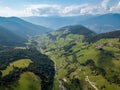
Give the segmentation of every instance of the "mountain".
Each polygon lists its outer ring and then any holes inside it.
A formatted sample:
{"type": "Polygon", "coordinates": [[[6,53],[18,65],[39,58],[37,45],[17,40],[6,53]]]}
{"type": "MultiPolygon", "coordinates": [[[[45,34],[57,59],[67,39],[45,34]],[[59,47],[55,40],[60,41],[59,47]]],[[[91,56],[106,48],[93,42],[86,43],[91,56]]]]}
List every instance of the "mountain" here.
{"type": "Polygon", "coordinates": [[[102,33],[111,31],[115,30],[119,30],[120,28],[120,14],[115,14],[109,13],[111,14],[97,15],[87,15],[68,17],[23,17],[23,19],[36,24],[45,26],[50,27],[56,29],[57,29],[61,27],[69,25],[73,25],[80,24],[89,28],[92,30],[93,30],[97,33],[102,33]]]}
{"type": "Polygon", "coordinates": [[[41,35],[33,38],[33,41],[37,42],[37,45],[35,44],[40,51],[48,56],[54,61],[55,65],[56,74],[54,80],[54,89],[57,90],[63,88],[66,90],[95,90],[93,89],[100,90],[100,89],[107,90],[119,90],[120,88],[120,75],[119,71],[120,67],[120,41],[119,36],[120,31],[116,31],[102,34],[94,34],[94,32],[88,30],[84,30],[92,33],[88,33],[92,35],[93,36],[85,38],[86,35],[89,36],[88,34],[81,33],[81,31],[85,31],[82,29],[78,29],[78,26],[68,26],[60,29],[56,31],[41,35]],[[87,41],[83,41],[86,39],[92,38],[91,37],[96,40],[94,42],[90,43],[87,41]],[[96,36],[100,37],[99,38],[98,40],[96,36]]]}
{"type": "Polygon", "coordinates": [[[120,28],[120,14],[105,14],[103,15],[95,16],[95,17],[85,20],[78,22],[81,23],[83,25],[84,25],[89,28],[93,30],[98,33],[102,33],[111,31],[115,30],[119,30],[120,28]]]}
{"type": "Polygon", "coordinates": [[[51,28],[58,29],[58,28],[70,25],[75,25],[80,23],[77,23],[77,22],[85,20],[89,18],[92,18],[94,16],[90,15],[83,15],[81,16],[77,16],[65,17],[53,16],[49,17],[51,16],[47,17],[39,17],[35,16],[29,17],[22,17],[22,19],[26,20],[26,21],[34,23],[38,25],[46,26],[51,28]]]}
{"type": "Polygon", "coordinates": [[[65,32],[63,31],[68,30],[69,34],[74,34],[85,35],[86,36],[94,33],[94,32],[87,28],[81,25],[73,25],[69,26],[66,26],[59,29],[56,31],[61,31],[65,32]]]}
{"type": "MultiPolygon", "coordinates": [[[[37,89],[46,90],[63,90],[61,89],[68,90],[95,90],[93,89],[100,90],[120,90],[120,55],[120,31],[114,31],[107,33],[97,34],[92,31],[89,29],[81,25],[74,25],[70,26],[66,26],[59,29],[55,31],[49,32],[42,34],[29,38],[28,39],[29,42],[25,45],[21,47],[9,48],[6,47],[2,48],[0,46],[0,90],[6,90],[4,89],[13,90],[18,90],[26,89],[30,90],[32,84],[32,89],[37,90],[37,89]],[[86,40],[90,39],[91,43],[86,40]],[[96,39],[93,41],[90,38],[96,39]]],[[[0,27],[0,41],[3,37],[3,42],[9,40],[9,42],[13,42],[12,44],[16,43],[22,39],[19,36],[8,30],[3,27],[0,27]]],[[[6,45],[6,42],[5,44],[2,45],[6,45]]]]}
{"type": "MultiPolygon", "coordinates": [[[[52,43],[56,40],[59,40],[61,38],[67,38],[65,37],[69,35],[73,36],[71,35],[75,36],[73,35],[79,35],[85,37],[89,37],[93,35],[95,35],[95,33],[89,29],[81,25],[74,25],[70,26],[66,26],[59,29],[55,31],[46,33],[47,34],[40,35],[41,39],[39,43],[41,43],[42,46],[44,46],[44,44],[47,45],[45,44],[52,43]],[[47,39],[47,43],[46,42],[47,39]],[[44,41],[45,43],[43,43],[44,41]]],[[[38,35],[37,37],[39,37],[38,35]]]]}
{"type": "Polygon", "coordinates": [[[38,25],[35,25],[31,23],[25,21],[19,18],[15,17],[0,17],[0,26],[1,26],[13,32],[18,35],[23,37],[27,37],[29,35],[36,35],[44,33],[50,31],[51,29],[38,25]]]}
{"type": "Polygon", "coordinates": [[[12,46],[19,45],[17,46],[21,45],[25,45],[24,44],[26,40],[26,39],[23,38],[8,30],[7,29],[0,26],[0,45],[7,46],[12,46]]]}

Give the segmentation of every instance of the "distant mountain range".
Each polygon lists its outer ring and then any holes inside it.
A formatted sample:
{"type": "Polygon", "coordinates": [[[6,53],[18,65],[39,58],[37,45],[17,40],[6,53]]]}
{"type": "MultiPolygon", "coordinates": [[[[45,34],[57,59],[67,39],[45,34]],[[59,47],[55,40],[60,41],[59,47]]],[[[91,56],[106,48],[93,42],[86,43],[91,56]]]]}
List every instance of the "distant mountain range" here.
{"type": "Polygon", "coordinates": [[[19,18],[15,17],[0,17],[0,26],[1,26],[12,32],[13,32],[17,35],[21,36],[22,37],[27,37],[29,35],[33,35],[31,36],[41,34],[47,32],[51,30],[52,29],[48,28],[38,25],[33,24],[25,21],[19,18]]]}
{"type": "Polygon", "coordinates": [[[82,15],[84,16],[80,16],[66,17],[57,17],[59,16],[52,17],[54,16],[48,17],[39,17],[35,16],[29,17],[25,17],[21,18],[23,19],[30,22],[40,25],[45,26],[52,28],[56,30],[56,29],[66,26],[79,24],[77,22],[85,20],[94,17],[90,15],[82,15]]]}
{"type": "Polygon", "coordinates": [[[73,17],[24,17],[23,19],[31,22],[37,24],[53,28],[57,29],[64,26],[69,25],[73,25],[80,24],[85,26],[89,28],[97,33],[102,33],[111,31],[115,30],[119,30],[120,28],[120,14],[106,14],[102,15],[94,15],[96,16],[92,15],[94,16],[89,15],[73,17]]]}
{"type": "Polygon", "coordinates": [[[111,31],[118,30],[120,29],[120,14],[104,14],[106,15],[102,15],[90,18],[86,20],[78,22],[81,23],[83,25],[84,25],[89,28],[97,32],[98,33],[102,33],[111,31]]]}
{"type": "MultiPolygon", "coordinates": [[[[101,33],[106,32],[119,30],[120,28],[120,14],[104,14],[106,15],[96,16],[90,16],[72,17],[49,17],[40,19],[40,17],[34,17],[33,20],[36,18],[38,21],[43,22],[48,22],[52,24],[54,26],[56,25],[65,26],[66,27],[63,27],[55,30],[62,31],[66,30],[70,31],[67,33],[80,34],[85,35],[85,36],[92,33],[92,34],[96,34],[93,32],[101,33]],[[78,23],[82,25],[73,25],[71,24],[75,24],[78,23]],[[69,26],[66,26],[64,25],[69,24],[69,26]],[[52,21],[49,21],[50,20],[52,21]],[[85,26],[82,26],[83,25],[85,26]]],[[[14,45],[22,42],[22,43],[26,40],[27,36],[32,36],[42,34],[47,32],[52,31],[52,29],[44,27],[45,26],[36,25],[28,22],[19,18],[15,17],[0,17],[0,43],[3,44],[9,43],[11,46],[13,42],[14,44],[14,45]]],[[[27,19],[31,18],[33,17],[29,17],[27,19]]]]}

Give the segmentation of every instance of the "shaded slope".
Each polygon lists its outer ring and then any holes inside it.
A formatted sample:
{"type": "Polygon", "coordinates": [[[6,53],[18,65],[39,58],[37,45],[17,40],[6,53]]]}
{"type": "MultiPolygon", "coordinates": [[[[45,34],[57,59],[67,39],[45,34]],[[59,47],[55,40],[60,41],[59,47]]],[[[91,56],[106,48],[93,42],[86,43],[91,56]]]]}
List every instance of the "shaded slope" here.
{"type": "Polygon", "coordinates": [[[9,30],[15,33],[20,36],[25,37],[29,35],[36,35],[44,33],[50,31],[51,29],[38,25],[35,25],[31,23],[25,21],[19,18],[15,17],[10,17],[6,18],[4,17],[0,17],[0,24],[3,28],[4,27],[9,30]]]}
{"type": "Polygon", "coordinates": [[[24,45],[24,44],[26,40],[23,38],[19,36],[8,30],[7,29],[0,26],[0,45],[10,46],[13,45],[11,46],[16,45],[20,46],[18,45],[24,45]]]}

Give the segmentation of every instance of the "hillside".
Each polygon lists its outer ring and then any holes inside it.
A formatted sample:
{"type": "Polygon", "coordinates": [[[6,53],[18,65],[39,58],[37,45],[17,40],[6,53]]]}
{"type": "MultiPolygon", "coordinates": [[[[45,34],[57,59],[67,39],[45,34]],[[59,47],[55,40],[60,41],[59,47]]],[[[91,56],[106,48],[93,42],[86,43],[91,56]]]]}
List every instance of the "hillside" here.
{"type": "Polygon", "coordinates": [[[87,28],[81,25],[72,25],[70,26],[66,26],[59,29],[58,30],[58,31],[63,32],[66,30],[68,30],[68,34],[77,34],[81,35],[88,36],[92,34],[96,34],[94,32],[87,28]]]}
{"type": "Polygon", "coordinates": [[[54,68],[54,64],[52,60],[47,56],[42,54],[33,47],[29,47],[29,50],[26,46],[24,49],[18,49],[10,48],[12,49],[7,48],[3,50],[0,50],[0,90],[23,90],[21,89],[30,90],[52,90],[54,77],[55,72],[54,68]]]}
{"type": "Polygon", "coordinates": [[[66,90],[92,90],[96,89],[100,90],[119,90],[120,88],[120,79],[120,75],[119,71],[120,67],[119,65],[120,61],[120,45],[119,38],[118,36],[109,38],[111,37],[108,36],[114,35],[114,32],[110,32],[111,34],[105,37],[104,36],[101,38],[96,40],[96,42],[90,43],[84,41],[86,33],[85,35],[80,34],[80,31],[73,33],[75,29],[71,31],[71,30],[64,28],[57,31],[42,35],[32,39],[38,43],[37,48],[39,50],[43,53],[47,55],[53,60],[55,64],[56,74],[54,82],[54,89],[57,90],[63,88],[66,90]]]}
{"type": "Polygon", "coordinates": [[[114,38],[120,38],[120,30],[116,30],[118,31],[113,31],[105,33],[103,33],[91,36],[91,37],[85,39],[89,42],[95,42],[101,39],[114,38]]]}
{"type": "Polygon", "coordinates": [[[24,45],[26,41],[27,40],[23,38],[8,30],[7,29],[0,26],[0,45],[7,46],[13,46],[17,45],[15,46],[19,45],[17,46],[24,45]]]}
{"type": "Polygon", "coordinates": [[[29,35],[33,35],[31,36],[41,34],[52,30],[50,29],[39,25],[35,25],[31,23],[25,21],[19,18],[15,17],[0,17],[0,25],[5,28],[13,32],[18,35],[23,37],[27,37],[29,35]]]}
{"type": "MultiPolygon", "coordinates": [[[[59,42],[60,41],[56,41],[60,39],[63,43],[63,39],[66,38],[67,38],[67,36],[73,37],[69,35],[74,35],[79,37],[79,35],[83,37],[89,37],[93,35],[95,35],[95,33],[87,28],[83,26],[79,25],[74,25],[72,26],[66,26],[59,29],[55,31],[47,33],[48,34],[39,35],[34,38],[34,40],[40,41],[38,42],[40,46],[45,47],[47,46],[45,45],[48,45],[52,43],[55,43],[55,41],[59,42]]],[[[74,39],[72,40],[71,38],[71,43],[73,41],[74,43],[74,39]]],[[[62,44],[61,41],[60,43],[62,44]]],[[[68,43],[67,41],[66,43],[68,43]]]]}

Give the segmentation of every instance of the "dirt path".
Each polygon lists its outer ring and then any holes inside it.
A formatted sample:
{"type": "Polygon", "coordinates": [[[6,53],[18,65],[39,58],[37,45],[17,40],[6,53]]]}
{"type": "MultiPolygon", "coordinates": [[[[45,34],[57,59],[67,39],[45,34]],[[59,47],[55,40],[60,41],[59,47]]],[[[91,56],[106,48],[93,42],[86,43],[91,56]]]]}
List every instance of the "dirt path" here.
{"type": "Polygon", "coordinates": [[[99,90],[94,83],[89,80],[88,76],[86,76],[85,81],[89,82],[89,83],[95,90],[99,90]]]}
{"type": "Polygon", "coordinates": [[[64,81],[60,80],[59,79],[60,85],[59,86],[60,90],[69,90],[65,87],[64,86],[62,83],[64,81]]]}

